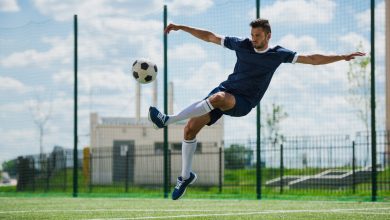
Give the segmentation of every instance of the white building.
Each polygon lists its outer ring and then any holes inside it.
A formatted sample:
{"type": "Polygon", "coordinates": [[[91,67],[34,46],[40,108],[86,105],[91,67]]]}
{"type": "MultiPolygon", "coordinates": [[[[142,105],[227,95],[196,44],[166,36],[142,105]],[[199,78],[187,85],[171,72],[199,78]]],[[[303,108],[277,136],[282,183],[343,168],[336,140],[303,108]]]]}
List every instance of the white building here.
{"type": "MultiPolygon", "coordinates": [[[[139,98],[137,98],[136,107],[136,117],[132,118],[106,117],[101,117],[96,113],[90,114],[90,137],[92,161],[91,164],[92,176],[91,174],[92,184],[111,184],[117,181],[123,181],[127,178],[130,184],[149,185],[156,185],[163,184],[163,129],[156,130],[148,120],[139,116],[139,98]]],[[[220,119],[217,123],[212,126],[205,126],[197,137],[198,143],[197,150],[194,157],[193,170],[198,174],[199,178],[196,184],[207,185],[218,185],[220,180],[219,175],[223,175],[223,155],[220,155],[220,150],[223,145],[223,119],[220,119]]],[[[185,122],[169,125],[168,130],[169,147],[171,154],[170,159],[171,183],[176,183],[176,177],[180,175],[181,169],[181,143],[183,139],[183,131],[185,122]]],[[[172,100],[173,96],[171,91],[170,96],[172,100]]],[[[172,112],[172,106],[170,106],[170,112],[172,112]]]]}

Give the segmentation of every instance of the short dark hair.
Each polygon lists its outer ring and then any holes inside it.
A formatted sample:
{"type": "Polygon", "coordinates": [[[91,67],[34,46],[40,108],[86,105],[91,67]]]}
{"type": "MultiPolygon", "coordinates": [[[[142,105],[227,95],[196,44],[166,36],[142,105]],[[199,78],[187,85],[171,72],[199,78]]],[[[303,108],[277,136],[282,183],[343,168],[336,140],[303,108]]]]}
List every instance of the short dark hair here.
{"type": "Polygon", "coordinates": [[[251,22],[250,25],[253,28],[259,28],[259,27],[263,28],[263,30],[267,33],[271,33],[271,27],[268,20],[267,19],[263,19],[259,18],[260,19],[256,19],[251,22]]]}

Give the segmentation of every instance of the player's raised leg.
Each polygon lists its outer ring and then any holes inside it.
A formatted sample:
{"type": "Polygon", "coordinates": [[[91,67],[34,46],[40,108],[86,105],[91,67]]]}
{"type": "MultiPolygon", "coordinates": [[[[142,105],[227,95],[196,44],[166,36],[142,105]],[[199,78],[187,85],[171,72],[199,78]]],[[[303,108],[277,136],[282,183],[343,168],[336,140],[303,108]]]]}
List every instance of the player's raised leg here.
{"type": "Polygon", "coordinates": [[[204,115],[211,111],[215,108],[219,108],[223,111],[233,108],[235,104],[235,100],[234,96],[228,93],[224,92],[218,92],[213,94],[209,97],[203,100],[194,103],[175,115],[166,115],[161,112],[155,107],[149,107],[149,120],[153,122],[155,128],[162,128],[170,124],[187,119],[204,115]]]}
{"type": "Polygon", "coordinates": [[[194,103],[175,115],[170,115],[168,116],[160,112],[157,108],[153,107],[149,107],[149,119],[154,123],[155,127],[160,128],[162,128],[170,124],[174,123],[178,121],[184,120],[189,118],[201,116],[206,114],[214,109],[214,108],[210,103],[209,99],[205,99],[194,103]]]}

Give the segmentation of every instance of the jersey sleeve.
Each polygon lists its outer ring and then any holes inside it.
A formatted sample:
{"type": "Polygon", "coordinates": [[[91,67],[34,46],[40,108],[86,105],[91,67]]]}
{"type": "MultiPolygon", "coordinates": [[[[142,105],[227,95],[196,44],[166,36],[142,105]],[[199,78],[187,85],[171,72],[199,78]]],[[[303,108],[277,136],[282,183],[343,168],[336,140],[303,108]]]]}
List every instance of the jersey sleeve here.
{"type": "Polygon", "coordinates": [[[285,48],[281,47],[278,52],[279,52],[280,57],[282,62],[285,63],[295,63],[298,57],[298,56],[297,52],[292,51],[285,48]]]}
{"type": "Polygon", "coordinates": [[[223,40],[223,46],[232,50],[239,50],[241,46],[243,41],[244,41],[244,39],[236,37],[233,37],[225,36],[223,40]]]}

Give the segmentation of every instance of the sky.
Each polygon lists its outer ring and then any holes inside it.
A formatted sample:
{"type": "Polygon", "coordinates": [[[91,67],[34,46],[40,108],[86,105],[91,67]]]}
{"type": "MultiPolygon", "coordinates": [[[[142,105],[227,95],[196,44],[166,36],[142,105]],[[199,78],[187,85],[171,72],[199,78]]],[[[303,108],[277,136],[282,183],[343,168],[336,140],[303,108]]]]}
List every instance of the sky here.
{"type": "MultiPolygon", "coordinates": [[[[79,112],[79,135],[80,147],[89,146],[89,113],[95,112],[104,117],[135,117],[135,94],[136,82],[131,78],[130,67],[136,58],[146,58],[156,63],[159,68],[158,83],[158,108],[163,109],[163,34],[163,4],[168,6],[168,21],[203,28],[222,35],[246,37],[250,35],[249,22],[255,18],[255,1],[223,0],[127,0],[71,0],[67,1],[53,0],[0,0],[0,162],[21,155],[39,153],[39,124],[44,126],[43,148],[47,153],[56,145],[73,148],[73,20],[76,13],[78,18],[79,112]]],[[[363,122],[356,116],[356,109],[347,101],[349,85],[347,74],[349,67],[347,61],[323,66],[316,66],[297,64],[284,64],[276,71],[270,86],[261,103],[263,121],[273,104],[281,105],[289,116],[280,123],[281,132],[287,136],[324,135],[333,134],[353,135],[365,130],[363,122]]],[[[270,20],[272,28],[271,46],[280,45],[301,54],[321,53],[326,54],[342,54],[354,52],[361,42],[363,52],[370,53],[370,20],[369,1],[305,0],[262,0],[260,15],[270,20]]],[[[174,113],[179,111],[190,104],[203,98],[232,72],[235,62],[234,52],[216,45],[203,42],[182,31],[168,35],[168,58],[169,80],[174,83],[174,113]]],[[[385,52],[384,19],[384,1],[376,0],[376,60],[377,126],[379,130],[384,129],[384,56],[385,52]]],[[[256,138],[256,111],[242,118],[225,118],[225,140],[243,140],[256,138]]],[[[142,85],[141,116],[146,117],[148,108],[152,101],[152,84],[142,85]]]]}

